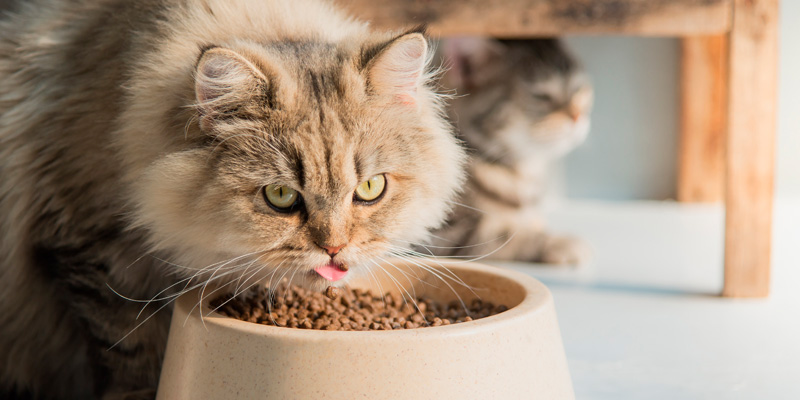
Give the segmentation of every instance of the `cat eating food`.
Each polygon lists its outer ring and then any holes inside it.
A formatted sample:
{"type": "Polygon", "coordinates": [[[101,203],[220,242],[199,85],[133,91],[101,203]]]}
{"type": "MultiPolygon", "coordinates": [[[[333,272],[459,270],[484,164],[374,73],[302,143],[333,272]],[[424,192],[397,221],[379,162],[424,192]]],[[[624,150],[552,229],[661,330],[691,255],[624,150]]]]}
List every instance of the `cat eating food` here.
{"type": "Polygon", "coordinates": [[[546,194],[550,168],[554,162],[583,142],[589,130],[589,115],[593,99],[593,90],[587,75],[558,39],[502,40],[475,37],[445,38],[440,44],[442,56],[451,67],[443,79],[444,86],[456,92],[449,111],[461,137],[470,146],[469,180],[447,227],[437,233],[438,240],[428,250],[437,255],[467,257],[489,257],[497,259],[541,262],[555,264],[579,264],[586,261],[588,254],[587,246],[577,238],[554,235],[548,231],[542,214],[542,201],[546,194]]]}
{"type": "Polygon", "coordinates": [[[426,241],[430,230],[441,225],[462,182],[464,152],[443,116],[441,97],[430,89],[429,46],[420,28],[398,33],[376,33],[322,1],[211,0],[77,1],[36,0],[19,5],[19,10],[0,21],[0,289],[0,398],[152,398],[157,381],[168,328],[170,301],[179,293],[211,283],[242,292],[258,282],[288,281],[319,291],[370,271],[385,256],[426,241]]]}

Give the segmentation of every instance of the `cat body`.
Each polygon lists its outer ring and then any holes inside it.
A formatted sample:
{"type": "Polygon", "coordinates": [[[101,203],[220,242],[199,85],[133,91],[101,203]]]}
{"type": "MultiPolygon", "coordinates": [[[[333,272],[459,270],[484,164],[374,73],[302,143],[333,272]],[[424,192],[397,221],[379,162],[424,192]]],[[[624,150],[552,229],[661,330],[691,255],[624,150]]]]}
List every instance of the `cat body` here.
{"type": "Polygon", "coordinates": [[[589,127],[589,115],[593,99],[593,91],[589,79],[574,59],[557,39],[510,40],[504,41],[481,38],[449,38],[440,43],[442,56],[451,67],[443,81],[445,86],[458,93],[451,102],[450,115],[460,135],[470,148],[469,179],[448,226],[437,233],[439,239],[430,250],[439,255],[480,257],[561,264],[577,264],[586,261],[588,250],[578,239],[550,234],[543,216],[543,201],[548,194],[553,164],[585,140],[589,127]]]}
{"type": "Polygon", "coordinates": [[[153,397],[170,320],[169,301],[156,301],[137,319],[143,305],[129,299],[164,299],[207,282],[244,288],[257,282],[287,277],[317,289],[330,284],[313,268],[347,263],[351,275],[367,273],[375,258],[426,240],[430,229],[440,225],[462,180],[463,151],[443,118],[440,99],[428,86],[428,46],[418,31],[378,34],[322,1],[190,0],[30,1],[0,23],[0,365],[0,396],[30,396],[36,398],[98,398],[153,397]],[[376,177],[385,180],[378,197],[367,202],[353,190],[376,177]],[[271,192],[295,202],[282,208],[271,192]]]}

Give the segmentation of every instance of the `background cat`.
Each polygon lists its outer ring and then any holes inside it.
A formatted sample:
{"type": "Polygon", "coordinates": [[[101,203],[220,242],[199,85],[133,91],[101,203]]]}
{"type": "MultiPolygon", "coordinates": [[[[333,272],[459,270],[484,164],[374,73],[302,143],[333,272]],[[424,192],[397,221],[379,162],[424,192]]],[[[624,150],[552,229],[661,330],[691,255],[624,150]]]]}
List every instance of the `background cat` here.
{"type": "Polygon", "coordinates": [[[211,282],[243,289],[259,281],[277,281],[285,277],[316,288],[332,284],[323,272],[345,262],[351,275],[369,273],[374,259],[426,240],[430,229],[440,225],[462,180],[463,151],[444,120],[439,96],[429,89],[428,44],[418,29],[396,34],[377,34],[321,1],[169,0],[41,1],[26,2],[0,23],[0,257],[0,397],[77,398],[153,395],[168,328],[169,308],[137,327],[141,304],[127,300],[111,291],[138,299],[163,299],[166,306],[177,292],[211,282]]]}
{"type": "Polygon", "coordinates": [[[448,111],[461,137],[470,146],[469,181],[447,228],[436,233],[439,239],[431,249],[437,255],[480,256],[490,254],[491,258],[565,264],[581,263],[589,256],[586,246],[577,239],[554,235],[547,231],[541,212],[541,203],[546,192],[552,163],[584,141],[589,129],[589,114],[592,106],[593,92],[589,79],[558,39],[510,40],[497,40],[485,38],[450,38],[440,41],[440,53],[450,67],[442,81],[444,86],[457,92],[448,111]]]}

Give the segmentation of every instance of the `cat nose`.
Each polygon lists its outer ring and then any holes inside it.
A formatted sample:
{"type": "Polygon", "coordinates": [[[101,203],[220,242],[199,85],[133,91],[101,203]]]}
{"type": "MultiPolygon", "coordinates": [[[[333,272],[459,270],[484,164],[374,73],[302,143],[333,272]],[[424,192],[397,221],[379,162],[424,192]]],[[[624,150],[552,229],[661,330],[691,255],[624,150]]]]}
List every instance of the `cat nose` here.
{"type": "Polygon", "coordinates": [[[328,254],[328,255],[332,257],[339,253],[342,248],[346,246],[343,244],[338,246],[333,246],[319,245],[319,247],[323,248],[328,254]]]}
{"type": "Polygon", "coordinates": [[[573,107],[571,106],[567,108],[567,114],[573,121],[577,121],[580,118],[581,114],[581,109],[580,111],[577,107],[573,107]]]}

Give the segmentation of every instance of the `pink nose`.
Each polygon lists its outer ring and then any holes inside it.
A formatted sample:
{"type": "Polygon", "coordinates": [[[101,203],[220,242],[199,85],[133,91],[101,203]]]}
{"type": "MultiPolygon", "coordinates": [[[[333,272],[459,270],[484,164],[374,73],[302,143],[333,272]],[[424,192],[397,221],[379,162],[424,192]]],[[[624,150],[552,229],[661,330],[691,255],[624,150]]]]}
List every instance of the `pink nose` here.
{"type": "Polygon", "coordinates": [[[344,245],[334,246],[319,246],[321,247],[332,257],[339,253],[342,248],[346,246],[343,244],[344,245]]]}

